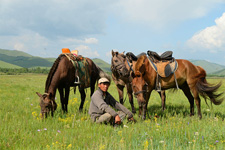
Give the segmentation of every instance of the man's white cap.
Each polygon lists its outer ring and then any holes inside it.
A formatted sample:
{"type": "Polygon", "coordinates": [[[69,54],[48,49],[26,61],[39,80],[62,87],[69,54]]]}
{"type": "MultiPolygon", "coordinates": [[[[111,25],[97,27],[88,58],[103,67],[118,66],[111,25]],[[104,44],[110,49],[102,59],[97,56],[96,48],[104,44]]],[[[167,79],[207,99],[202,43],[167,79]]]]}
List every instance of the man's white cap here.
{"type": "Polygon", "coordinates": [[[106,82],[110,83],[110,81],[106,78],[102,77],[104,78],[100,78],[98,82],[100,84],[106,82]]]}

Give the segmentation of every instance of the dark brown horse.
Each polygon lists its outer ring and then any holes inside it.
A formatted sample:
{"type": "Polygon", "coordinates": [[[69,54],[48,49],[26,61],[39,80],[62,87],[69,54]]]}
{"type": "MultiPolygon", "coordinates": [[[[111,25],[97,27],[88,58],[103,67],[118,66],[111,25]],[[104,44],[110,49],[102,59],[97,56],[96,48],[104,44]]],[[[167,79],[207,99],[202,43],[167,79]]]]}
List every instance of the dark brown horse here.
{"type": "MultiPolygon", "coordinates": [[[[122,104],[124,103],[123,98],[123,92],[125,85],[127,89],[127,94],[129,98],[129,101],[131,105],[132,111],[134,113],[136,113],[136,111],[134,107],[133,98],[133,93],[131,81],[132,81],[131,72],[133,72],[133,67],[135,64],[137,60],[137,58],[141,56],[142,55],[147,55],[144,53],[140,54],[137,56],[130,52],[128,52],[125,56],[123,51],[123,53],[115,52],[112,49],[111,71],[112,69],[112,78],[116,85],[118,90],[120,103],[122,104]]],[[[159,93],[161,97],[162,101],[162,110],[166,109],[165,108],[165,91],[163,91],[159,93]]],[[[140,109],[138,110],[140,111],[140,109]]],[[[140,112],[138,113],[140,114],[140,112]]]]}
{"type": "Polygon", "coordinates": [[[70,87],[74,87],[78,86],[79,87],[79,91],[81,95],[81,103],[79,109],[79,110],[83,110],[83,105],[85,101],[86,95],[84,89],[88,87],[90,87],[91,91],[91,95],[92,95],[95,89],[95,84],[98,79],[102,76],[108,77],[108,75],[103,72],[98,66],[96,66],[92,60],[88,58],[85,58],[88,64],[88,68],[87,69],[90,76],[90,82],[88,86],[86,87],[82,84],[75,84],[75,72],[76,70],[72,62],[67,58],[69,57],[62,54],[56,59],[48,75],[46,82],[45,88],[45,92],[43,95],[37,92],[36,91],[37,94],[40,98],[40,102],[42,117],[47,117],[47,115],[50,111],[52,116],[57,107],[57,105],[55,101],[56,91],[58,89],[60,96],[61,105],[63,112],[68,112],[67,108],[70,90],[70,87]]]}
{"type": "MultiPolygon", "coordinates": [[[[190,61],[181,59],[177,59],[178,66],[177,70],[175,74],[179,88],[183,91],[185,95],[188,99],[190,104],[190,116],[194,115],[194,99],[197,106],[198,111],[198,115],[200,119],[202,118],[199,94],[203,96],[207,104],[206,98],[209,97],[209,98],[213,104],[218,105],[223,102],[223,98],[219,98],[223,93],[216,94],[217,89],[221,86],[221,83],[214,85],[209,84],[206,80],[206,73],[204,69],[198,66],[193,65],[190,61]]],[[[146,119],[146,114],[147,106],[150,95],[152,91],[155,87],[157,74],[153,69],[147,56],[141,56],[137,61],[135,67],[133,75],[132,73],[133,78],[132,83],[134,92],[136,93],[138,101],[140,102],[143,110],[143,119],[146,119]]],[[[169,76],[161,79],[161,85],[163,91],[170,88],[176,88],[175,79],[173,73],[169,76]]]]}

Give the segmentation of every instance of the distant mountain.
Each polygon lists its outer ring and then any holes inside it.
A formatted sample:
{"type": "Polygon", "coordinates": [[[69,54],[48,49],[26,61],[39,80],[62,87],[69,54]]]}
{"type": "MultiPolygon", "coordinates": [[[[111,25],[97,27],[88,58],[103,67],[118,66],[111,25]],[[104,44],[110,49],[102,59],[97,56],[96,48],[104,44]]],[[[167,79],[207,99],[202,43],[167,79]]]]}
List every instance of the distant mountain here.
{"type": "MultiPolygon", "coordinates": [[[[39,67],[44,68],[51,68],[56,59],[57,58],[46,58],[36,57],[21,51],[14,50],[10,50],[0,49],[0,68],[22,68],[20,67],[27,68],[39,67]]],[[[106,72],[110,72],[110,64],[109,64],[104,61],[100,59],[95,58],[94,60],[93,58],[93,62],[97,64],[102,70],[106,72]]]]}
{"type": "Polygon", "coordinates": [[[220,70],[215,72],[213,72],[209,74],[220,76],[224,76],[225,74],[225,69],[220,70]]]}
{"type": "Polygon", "coordinates": [[[39,57],[27,56],[29,57],[25,56],[12,56],[5,54],[1,54],[0,52],[0,60],[11,64],[26,68],[39,67],[51,67],[53,63],[49,61],[46,59],[39,57]]]}
{"type": "Polygon", "coordinates": [[[3,54],[9,56],[15,57],[20,56],[29,57],[33,57],[33,56],[24,52],[16,50],[10,50],[0,49],[0,54],[3,54]]]}
{"type": "Polygon", "coordinates": [[[111,65],[104,61],[100,59],[96,58],[92,59],[94,63],[100,67],[102,69],[104,70],[102,71],[111,72],[111,68],[110,70],[111,66],[111,65]]]}
{"type": "Polygon", "coordinates": [[[0,68],[13,68],[17,69],[18,68],[22,68],[22,67],[8,63],[0,60],[0,68]]]}
{"type": "Polygon", "coordinates": [[[205,69],[207,73],[211,74],[211,73],[219,71],[225,69],[225,66],[214,63],[209,62],[204,60],[189,60],[195,65],[200,66],[205,69]]]}

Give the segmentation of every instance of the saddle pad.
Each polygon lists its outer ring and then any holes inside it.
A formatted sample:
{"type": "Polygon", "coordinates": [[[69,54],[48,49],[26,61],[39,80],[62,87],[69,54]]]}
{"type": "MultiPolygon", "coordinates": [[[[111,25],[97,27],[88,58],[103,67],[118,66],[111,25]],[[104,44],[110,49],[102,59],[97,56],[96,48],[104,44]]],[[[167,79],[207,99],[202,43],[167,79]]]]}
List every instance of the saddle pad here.
{"type": "Polygon", "coordinates": [[[71,53],[69,54],[62,54],[64,55],[70,60],[75,68],[76,69],[78,69],[78,74],[80,83],[80,87],[82,88],[86,88],[90,86],[91,80],[91,76],[89,72],[88,65],[88,63],[85,57],[81,56],[82,55],[75,56],[71,53]]]}
{"type": "Polygon", "coordinates": [[[80,83],[81,88],[86,88],[90,86],[90,81],[91,83],[90,78],[91,78],[90,75],[88,67],[88,63],[85,58],[79,61],[77,61],[78,65],[78,71],[79,77],[81,84],[80,83]]]}
{"type": "Polygon", "coordinates": [[[161,62],[156,64],[157,69],[158,73],[161,77],[167,77],[176,71],[177,67],[177,62],[175,61],[171,63],[169,62],[161,62]]]}
{"type": "Polygon", "coordinates": [[[152,62],[150,58],[148,56],[148,59],[152,68],[162,77],[167,77],[176,71],[178,67],[178,64],[176,60],[171,63],[169,62],[171,61],[167,61],[165,62],[161,61],[157,63],[152,62]]]}

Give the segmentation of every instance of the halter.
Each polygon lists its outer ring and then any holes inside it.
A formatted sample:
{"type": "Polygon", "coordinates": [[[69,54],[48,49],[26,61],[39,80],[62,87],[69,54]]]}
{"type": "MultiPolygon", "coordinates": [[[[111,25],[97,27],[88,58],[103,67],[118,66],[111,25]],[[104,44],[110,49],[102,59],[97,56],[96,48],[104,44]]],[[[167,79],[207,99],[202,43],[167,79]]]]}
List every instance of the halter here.
{"type": "Polygon", "coordinates": [[[118,73],[118,71],[117,70],[121,68],[122,68],[123,63],[121,63],[115,66],[114,63],[111,67],[111,70],[118,73]],[[117,67],[122,66],[119,68],[117,67]]]}
{"type": "Polygon", "coordinates": [[[146,81],[144,86],[147,86],[147,89],[146,90],[142,90],[134,93],[135,97],[136,96],[141,93],[147,93],[148,91],[148,85],[146,81]]]}
{"type": "Polygon", "coordinates": [[[142,91],[135,92],[134,95],[136,96],[141,93],[146,93],[146,90],[142,90],[142,91]]]}

